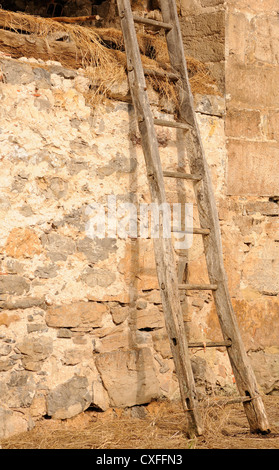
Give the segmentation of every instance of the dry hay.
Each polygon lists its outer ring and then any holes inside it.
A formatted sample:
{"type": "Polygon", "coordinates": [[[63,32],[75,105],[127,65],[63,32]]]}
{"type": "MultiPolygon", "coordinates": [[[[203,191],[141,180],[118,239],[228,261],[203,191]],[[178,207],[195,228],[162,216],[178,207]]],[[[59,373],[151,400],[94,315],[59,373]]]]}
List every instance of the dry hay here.
{"type": "MultiPolygon", "coordinates": [[[[59,60],[63,66],[74,69],[82,67],[90,78],[94,93],[105,96],[109,95],[109,90],[114,84],[118,84],[126,80],[127,73],[126,68],[126,60],[122,31],[112,28],[97,28],[57,22],[51,19],[0,10],[0,27],[4,29],[25,37],[37,38],[43,40],[48,52],[48,59],[59,60]],[[58,46],[54,57],[51,55],[52,49],[48,46],[55,41],[59,45],[74,47],[74,54],[70,55],[60,51],[58,46]]],[[[142,32],[137,33],[143,65],[148,69],[156,71],[171,71],[166,43],[162,37],[142,32]]],[[[205,65],[195,59],[187,57],[187,65],[193,93],[204,93],[216,94],[216,89],[215,83],[205,65]]],[[[147,77],[147,81],[155,90],[168,99],[176,102],[176,94],[174,84],[166,78],[159,78],[153,75],[147,77]]],[[[11,56],[20,57],[21,51],[19,46],[11,56]]],[[[38,58],[33,53],[32,57],[38,58]]],[[[32,54],[32,46],[29,53],[32,54]]]]}
{"type": "Polygon", "coordinates": [[[124,410],[118,409],[114,410],[110,409],[104,413],[88,411],[74,418],[60,422],[53,420],[46,420],[39,422],[33,430],[10,437],[1,441],[2,449],[144,449],[180,449],[192,447],[192,441],[187,438],[185,432],[185,421],[182,408],[179,404],[171,403],[154,403],[149,404],[145,418],[134,418],[126,414],[124,410]]]}
{"type": "Polygon", "coordinates": [[[265,396],[264,401],[272,432],[264,436],[249,433],[249,428],[242,404],[218,405],[212,407],[212,400],[209,398],[200,403],[204,432],[202,436],[192,439],[188,439],[186,433],[185,413],[182,408],[180,402],[152,402],[144,408],[145,412],[145,418],[132,418],[124,409],[110,409],[106,412],[86,411],[71,419],[62,421],[49,419],[39,421],[31,431],[15,435],[0,441],[2,449],[215,449],[268,448],[279,449],[279,396],[265,396]]]}

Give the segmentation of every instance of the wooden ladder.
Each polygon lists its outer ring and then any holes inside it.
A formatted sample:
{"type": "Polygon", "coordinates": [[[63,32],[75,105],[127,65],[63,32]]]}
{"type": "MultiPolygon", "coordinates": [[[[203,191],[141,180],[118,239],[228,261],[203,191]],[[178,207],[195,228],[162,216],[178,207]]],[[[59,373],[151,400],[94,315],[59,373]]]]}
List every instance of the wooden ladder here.
{"type": "Polygon", "coordinates": [[[232,306],[224,267],[219,222],[210,175],[203,148],[194,110],[192,93],[190,87],[181,33],[175,0],[161,0],[160,4],[163,22],[133,16],[130,0],[117,0],[127,59],[127,69],[131,96],[136,112],[141,137],[147,172],[148,181],[152,202],[159,205],[167,202],[164,181],[164,177],[185,179],[193,182],[200,220],[200,228],[193,230],[203,237],[205,255],[210,285],[179,284],[172,240],[161,235],[153,240],[157,272],[166,326],[179,385],[183,408],[185,412],[188,432],[190,436],[203,434],[203,426],[190,359],[189,348],[204,345],[197,343],[188,343],[185,331],[182,311],[179,294],[181,290],[208,290],[212,291],[224,341],[208,343],[207,347],[226,347],[242,402],[247,416],[251,432],[269,433],[269,426],[263,403],[258,391],[258,386],[241,338],[232,306]],[[176,81],[177,92],[179,96],[179,121],[154,120],[146,88],[145,73],[142,64],[135,26],[135,22],[162,28],[165,32],[171,66],[174,72],[171,78],[176,81]],[[185,130],[185,143],[190,166],[190,174],[186,173],[163,171],[161,163],[155,125],[176,127],[185,130]]]}

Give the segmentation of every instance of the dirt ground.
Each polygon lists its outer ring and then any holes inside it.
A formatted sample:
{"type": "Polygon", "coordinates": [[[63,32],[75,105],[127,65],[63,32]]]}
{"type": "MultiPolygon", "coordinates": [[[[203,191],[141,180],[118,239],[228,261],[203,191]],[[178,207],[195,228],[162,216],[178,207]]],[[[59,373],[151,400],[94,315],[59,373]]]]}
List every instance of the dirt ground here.
{"type": "Polygon", "coordinates": [[[185,422],[183,410],[179,403],[159,402],[154,402],[145,407],[138,407],[137,414],[144,417],[133,417],[124,410],[117,409],[108,411],[104,413],[93,410],[89,410],[74,418],[62,421],[43,419],[29,432],[20,434],[1,441],[2,449],[279,449],[279,397],[265,396],[264,401],[271,428],[271,433],[267,435],[250,434],[245,413],[241,404],[224,405],[215,403],[213,407],[210,400],[202,404],[202,414],[204,422],[204,435],[194,439],[187,439],[185,432],[185,422]]]}

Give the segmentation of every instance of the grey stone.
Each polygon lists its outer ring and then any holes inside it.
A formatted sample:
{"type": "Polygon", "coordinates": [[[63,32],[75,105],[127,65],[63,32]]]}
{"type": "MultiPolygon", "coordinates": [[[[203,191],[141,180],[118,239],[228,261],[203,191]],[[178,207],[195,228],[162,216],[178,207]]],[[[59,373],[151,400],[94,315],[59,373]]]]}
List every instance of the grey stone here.
{"type": "Polygon", "coordinates": [[[55,74],[62,77],[66,79],[73,79],[77,76],[77,72],[71,69],[69,69],[62,67],[58,65],[54,65],[50,67],[49,68],[50,73],[55,74]]]}
{"type": "Polygon", "coordinates": [[[37,68],[33,68],[34,77],[37,83],[38,88],[50,88],[51,86],[51,75],[49,71],[45,69],[40,67],[35,67],[37,68]]]}
{"type": "Polygon", "coordinates": [[[2,69],[5,75],[5,79],[6,83],[17,84],[27,84],[33,82],[35,79],[34,74],[32,68],[29,64],[18,63],[18,62],[5,59],[1,59],[1,63],[2,69]]]}
{"type": "Polygon", "coordinates": [[[42,245],[46,248],[48,255],[52,262],[59,261],[64,261],[67,259],[68,255],[72,254],[76,251],[75,242],[71,239],[54,232],[50,232],[52,233],[42,235],[41,238],[42,245]]]}
{"type": "Polygon", "coordinates": [[[20,298],[6,299],[0,300],[0,307],[7,310],[24,309],[40,306],[44,304],[45,300],[44,298],[30,297],[23,297],[25,298],[20,298]]]}
{"type": "Polygon", "coordinates": [[[56,277],[58,267],[54,264],[52,264],[48,266],[42,266],[37,268],[34,274],[36,277],[44,279],[52,278],[56,277]]]}
{"type": "Polygon", "coordinates": [[[97,239],[92,239],[86,236],[85,238],[77,242],[77,252],[81,252],[85,255],[89,262],[93,263],[97,263],[98,261],[102,261],[106,259],[113,253],[117,250],[116,244],[116,240],[111,238],[97,239]]]}
{"type": "Polygon", "coordinates": [[[25,217],[29,217],[33,215],[34,213],[30,205],[26,204],[24,205],[23,206],[19,208],[19,210],[23,216],[24,215],[25,217]]]}
{"type": "Polygon", "coordinates": [[[92,399],[92,393],[89,393],[89,386],[87,378],[79,376],[76,376],[66,382],[58,386],[48,394],[47,401],[47,414],[55,419],[68,419],[82,412],[90,406],[92,399]]]}
{"type": "Polygon", "coordinates": [[[9,344],[0,344],[0,356],[6,356],[10,354],[12,350],[12,346],[9,344]]]}
{"type": "Polygon", "coordinates": [[[64,328],[60,328],[57,333],[57,338],[70,338],[74,335],[73,334],[70,329],[64,328]]]}
{"type": "Polygon", "coordinates": [[[6,404],[12,408],[29,407],[33,400],[35,393],[36,389],[36,385],[31,372],[23,371],[11,371],[10,379],[7,383],[7,397],[6,404]]]}
{"type": "Polygon", "coordinates": [[[30,291],[30,285],[24,277],[13,275],[6,275],[4,276],[0,276],[0,294],[12,294],[21,295],[30,291]]]}
{"type": "Polygon", "coordinates": [[[22,342],[17,344],[18,351],[22,353],[22,357],[21,361],[23,366],[26,370],[37,371],[41,369],[42,362],[49,357],[53,350],[53,341],[50,337],[44,336],[26,337],[22,342]]]}
{"type": "Polygon", "coordinates": [[[47,326],[44,324],[38,324],[32,323],[27,325],[27,333],[40,332],[47,332],[48,330],[47,326]]]}
{"type": "Polygon", "coordinates": [[[120,156],[122,155],[118,153],[115,159],[110,160],[106,166],[99,167],[97,170],[97,175],[100,177],[108,176],[116,172],[123,173],[131,173],[135,171],[137,167],[137,160],[133,159],[130,159],[124,156],[120,156]]]}

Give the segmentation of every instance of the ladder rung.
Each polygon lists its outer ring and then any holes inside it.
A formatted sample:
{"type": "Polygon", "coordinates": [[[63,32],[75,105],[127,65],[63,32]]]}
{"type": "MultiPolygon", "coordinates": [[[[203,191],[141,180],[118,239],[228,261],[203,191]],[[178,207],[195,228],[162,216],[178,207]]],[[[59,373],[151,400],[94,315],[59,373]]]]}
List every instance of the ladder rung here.
{"type": "Polygon", "coordinates": [[[176,121],[172,121],[157,119],[155,117],[154,122],[154,124],[160,126],[167,127],[178,128],[189,131],[190,129],[191,131],[191,126],[185,123],[176,121]]]}
{"type": "Polygon", "coordinates": [[[202,176],[198,175],[194,175],[186,173],[178,172],[164,171],[163,174],[163,176],[172,178],[185,179],[189,180],[200,181],[202,178],[202,176]]]}
{"type": "Polygon", "coordinates": [[[155,26],[169,31],[170,30],[173,28],[173,24],[150,19],[141,17],[134,15],[133,16],[134,22],[136,23],[147,24],[145,25],[155,26]]]}
{"type": "Polygon", "coordinates": [[[187,230],[178,230],[174,228],[171,231],[174,233],[180,233],[185,234],[189,233],[189,234],[193,233],[194,234],[209,235],[210,233],[210,229],[194,228],[187,230]]]}
{"type": "Polygon", "coordinates": [[[192,342],[188,343],[188,347],[191,348],[212,348],[217,347],[215,348],[222,347],[230,347],[232,343],[230,342],[232,341],[221,341],[217,342],[210,342],[206,343],[200,342],[192,342]]]}
{"type": "Polygon", "coordinates": [[[210,290],[214,291],[217,290],[218,286],[215,284],[194,284],[179,284],[179,289],[182,290],[210,290]]]}
{"type": "Polygon", "coordinates": [[[171,80],[169,81],[175,81],[179,80],[179,76],[172,72],[155,70],[146,68],[144,68],[144,74],[146,75],[155,76],[159,78],[171,80]]]}
{"type": "Polygon", "coordinates": [[[208,407],[221,406],[225,406],[227,405],[241,403],[250,402],[254,399],[259,398],[258,396],[251,398],[253,397],[249,397],[245,396],[246,397],[240,397],[229,399],[222,399],[218,398],[216,399],[212,402],[207,404],[208,407]]]}

